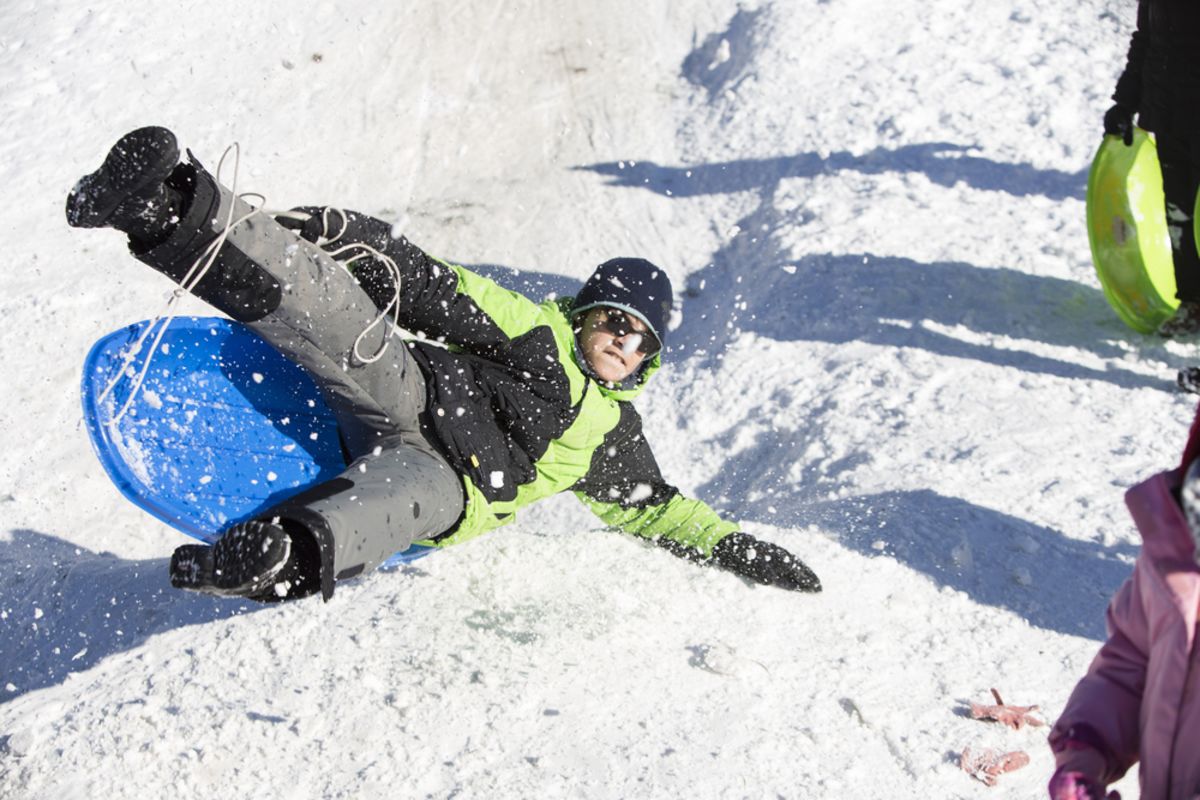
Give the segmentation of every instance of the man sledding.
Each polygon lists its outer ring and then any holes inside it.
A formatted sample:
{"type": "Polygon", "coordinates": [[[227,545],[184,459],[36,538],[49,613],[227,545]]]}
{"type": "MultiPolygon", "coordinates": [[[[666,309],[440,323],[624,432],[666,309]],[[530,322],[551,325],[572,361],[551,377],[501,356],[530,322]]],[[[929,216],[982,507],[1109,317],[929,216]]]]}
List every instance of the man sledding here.
{"type": "Polygon", "coordinates": [[[820,591],[818,576],[783,548],[751,537],[698,500],[688,499],[663,479],[631,402],[658,368],[673,295],[667,273],[641,258],[615,258],[600,265],[575,297],[536,303],[468,270],[432,258],[376,218],[328,207],[305,207],[272,219],[218,183],[193,156],[181,164],[175,136],[165,128],[147,127],[128,133],[115,144],[98,170],[82,178],[67,199],[67,220],[72,227],[112,227],[128,235],[131,254],[249,328],[310,374],[337,419],[348,466],[342,475],[304,491],[254,519],[231,526],[214,545],[181,545],[171,560],[171,582],[179,588],[266,601],[321,593],[328,600],[338,582],[366,573],[412,544],[455,545],[511,521],[517,510],[549,495],[571,490],[607,524],[654,541],[681,557],[722,567],[758,583],[803,591],[820,591]],[[405,342],[392,335],[394,326],[419,337],[405,342]]]}

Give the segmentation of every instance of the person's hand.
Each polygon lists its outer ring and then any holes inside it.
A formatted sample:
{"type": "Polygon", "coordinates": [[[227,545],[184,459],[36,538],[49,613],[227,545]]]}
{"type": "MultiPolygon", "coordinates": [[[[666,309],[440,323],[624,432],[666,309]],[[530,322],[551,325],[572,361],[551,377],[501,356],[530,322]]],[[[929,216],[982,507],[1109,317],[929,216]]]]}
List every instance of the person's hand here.
{"type": "Polygon", "coordinates": [[[342,249],[354,244],[362,244],[381,252],[385,251],[392,238],[391,226],[383,221],[361,213],[327,206],[301,206],[275,215],[275,220],[282,226],[297,233],[300,237],[317,245],[328,251],[337,259],[342,260],[364,253],[362,248],[342,249]]]}
{"type": "Polygon", "coordinates": [[[1120,800],[1119,792],[1113,791],[1105,794],[1105,788],[1103,784],[1079,771],[1068,771],[1064,768],[1060,767],[1053,775],[1049,784],[1049,796],[1051,800],[1120,800]]]}
{"type": "Polygon", "coordinates": [[[1120,137],[1126,146],[1132,146],[1134,125],[1133,120],[1134,110],[1120,104],[1115,104],[1104,114],[1103,125],[1105,134],[1120,137]]]}
{"type": "Polygon", "coordinates": [[[772,543],[759,540],[749,535],[738,532],[727,535],[719,541],[712,551],[713,562],[722,568],[764,585],[772,585],[789,590],[809,592],[821,592],[821,584],[817,575],[808,567],[785,549],[772,543]]]}

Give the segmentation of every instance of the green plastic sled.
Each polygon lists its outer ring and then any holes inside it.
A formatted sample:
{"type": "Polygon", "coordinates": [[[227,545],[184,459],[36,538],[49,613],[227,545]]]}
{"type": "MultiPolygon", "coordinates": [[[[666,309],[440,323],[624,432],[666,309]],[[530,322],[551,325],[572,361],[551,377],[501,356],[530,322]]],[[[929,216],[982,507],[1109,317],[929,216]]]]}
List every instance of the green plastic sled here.
{"type": "Polygon", "coordinates": [[[1088,236],[1094,265],[1108,302],[1128,326],[1141,333],[1150,333],[1173,314],[1178,305],[1171,249],[1166,223],[1162,179],[1154,141],[1145,131],[1135,128],[1133,144],[1127,147],[1118,136],[1105,136],[1093,160],[1089,175],[1086,200],[1088,236]]]}

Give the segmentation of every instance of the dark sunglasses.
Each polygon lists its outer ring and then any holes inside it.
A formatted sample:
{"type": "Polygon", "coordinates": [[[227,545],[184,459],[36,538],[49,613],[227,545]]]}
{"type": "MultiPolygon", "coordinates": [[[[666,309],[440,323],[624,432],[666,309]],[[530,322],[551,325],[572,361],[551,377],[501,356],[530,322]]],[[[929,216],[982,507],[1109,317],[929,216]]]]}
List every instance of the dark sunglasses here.
{"type": "Polygon", "coordinates": [[[635,330],[630,323],[629,316],[624,311],[614,308],[600,307],[603,317],[598,323],[601,328],[619,338],[629,334],[637,334],[642,336],[636,351],[650,358],[661,350],[661,343],[651,330],[639,331],[635,330]]]}

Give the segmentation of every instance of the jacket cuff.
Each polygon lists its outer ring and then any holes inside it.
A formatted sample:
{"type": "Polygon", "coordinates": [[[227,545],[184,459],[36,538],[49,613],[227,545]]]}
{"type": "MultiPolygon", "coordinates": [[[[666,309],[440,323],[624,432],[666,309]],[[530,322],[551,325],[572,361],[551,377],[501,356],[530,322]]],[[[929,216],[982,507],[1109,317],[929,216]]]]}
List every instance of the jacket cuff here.
{"type": "Polygon", "coordinates": [[[1070,727],[1064,732],[1055,732],[1050,739],[1050,746],[1055,755],[1056,765],[1069,771],[1077,771],[1106,785],[1117,777],[1108,746],[1092,726],[1082,723],[1070,727]]]}

